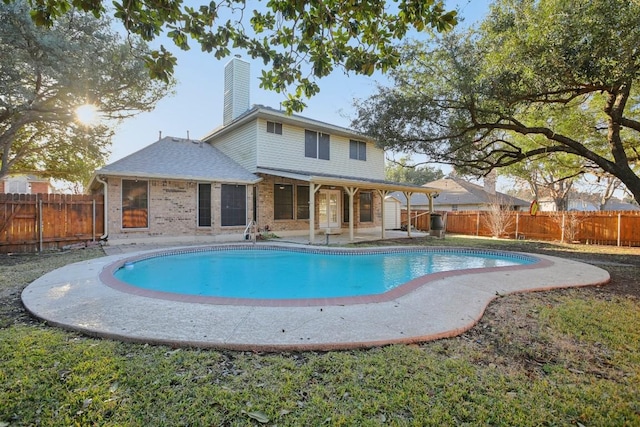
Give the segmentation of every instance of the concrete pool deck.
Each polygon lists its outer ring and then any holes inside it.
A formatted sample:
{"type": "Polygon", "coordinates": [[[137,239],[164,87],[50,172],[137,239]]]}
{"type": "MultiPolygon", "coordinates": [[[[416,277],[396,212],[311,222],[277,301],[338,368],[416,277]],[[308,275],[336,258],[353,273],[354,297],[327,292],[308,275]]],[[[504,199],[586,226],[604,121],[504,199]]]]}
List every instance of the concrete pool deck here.
{"type": "Polygon", "coordinates": [[[278,351],[313,350],[328,350],[367,347],[397,343],[413,343],[454,336],[471,328],[481,317],[486,307],[494,298],[511,293],[606,284],[610,278],[608,272],[592,265],[550,256],[534,255],[544,261],[536,267],[513,270],[497,269],[466,274],[460,272],[442,273],[408,293],[386,301],[349,305],[289,306],[218,305],[151,298],[118,291],[102,283],[98,276],[106,266],[123,259],[153,251],[130,251],[69,265],[49,273],[36,280],[23,291],[22,300],[28,311],[51,324],[97,337],[147,343],[240,350],[278,351]]]}

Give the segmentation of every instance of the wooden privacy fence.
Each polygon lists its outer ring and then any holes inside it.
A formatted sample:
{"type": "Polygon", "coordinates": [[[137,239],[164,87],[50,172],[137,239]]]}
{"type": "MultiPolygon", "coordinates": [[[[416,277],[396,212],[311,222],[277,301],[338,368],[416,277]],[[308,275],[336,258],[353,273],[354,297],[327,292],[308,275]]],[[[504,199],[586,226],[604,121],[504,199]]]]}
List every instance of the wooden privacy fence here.
{"type": "MultiPolygon", "coordinates": [[[[428,210],[415,210],[411,209],[411,224],[413,228],[419,230],[426,231],[430,230],[430,216],[428,210]]],[[[406,209],[401,209],[401,224],[403,227],[407,225],[408,221],[408,214],[406,209]]]]}
{"type": "MultiPolygon", "coordinates": [[[[504,237],[518,239],[528,239],[622,246],[640,246],[640,211],[622,211],[618,212],[543,212],[533,216],[526,212],[509,212],[504,217],[504,230],[499,237],[504,237]]],[[[488,211],[460,211],[446,213],[445,225],[447,232],[480,236],[493,236],[491,215],[496,214],[488,211]]]]}
{"type": "Polygon", "coordinates": [[[6,194],[0,193],[0,253],[21,252],[33,252],[58,248],[65,245],[82,242],[99,240],[103,232],[104,211],[103,206],[104,201],[102,195],[70,195],[48,194],[6,194]]]}

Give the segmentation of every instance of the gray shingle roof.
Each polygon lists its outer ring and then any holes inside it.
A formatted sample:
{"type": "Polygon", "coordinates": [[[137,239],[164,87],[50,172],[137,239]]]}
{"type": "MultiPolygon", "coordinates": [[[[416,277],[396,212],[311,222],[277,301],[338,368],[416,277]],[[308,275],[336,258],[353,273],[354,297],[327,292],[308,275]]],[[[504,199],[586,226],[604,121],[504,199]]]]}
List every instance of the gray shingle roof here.
{"type": "MultiPolygon", "coordinates": [[[[441,205],[476,205],[489,204],[493,203],[492,195],[485,191],[483,187],[458,178],[445,178],[430,182],[424,185],[427,187],[440,190],[439,196],[434,199],[434,207],[441,205]]],[[[529,203],[518,198],[510,196],[504,193],[496,192],[496,194],[502,204],[512,206],[529,206],[529,203]]],[[[428,198],[423,194],[416,193],[411,196],[411,204],[414,206],[428,206],[428,198]]],[[[399,195],[404,204],[406,204],[406,199],[403,195],[399,195]]]]}
{"type": "Polygon", "coordinates": [[[228,182],[249,183],[259,182],[261,178],[248,171],[217,149],[208,144],[201,141],[170,137],[166,137],[132,154],[106,166],[98,170],[95,174],[106,175],[139,176],[143,177],[228,182]]]}

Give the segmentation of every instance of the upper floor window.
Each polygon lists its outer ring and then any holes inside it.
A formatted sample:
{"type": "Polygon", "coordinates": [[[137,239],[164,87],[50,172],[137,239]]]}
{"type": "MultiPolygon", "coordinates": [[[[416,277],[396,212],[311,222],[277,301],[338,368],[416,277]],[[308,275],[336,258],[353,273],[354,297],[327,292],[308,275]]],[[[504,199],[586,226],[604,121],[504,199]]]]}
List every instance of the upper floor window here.
{"type": "Polygon", "coordinates": [[[282,135],[282,123],[267,121],[267,131],[268,133],[272,133],[282,135]]]}
{"type": "Polygon", "coordinates": [[[307,130],[305,130],[305,157],[321,159],[326,160],[330,160],[330,138],[329,134],[307,130]]]}
{"type": "Polygon", "coordinates": [[[351,159],[366,161],[366,143],[362,141],[350,140],[349,155],[351,159]]]}

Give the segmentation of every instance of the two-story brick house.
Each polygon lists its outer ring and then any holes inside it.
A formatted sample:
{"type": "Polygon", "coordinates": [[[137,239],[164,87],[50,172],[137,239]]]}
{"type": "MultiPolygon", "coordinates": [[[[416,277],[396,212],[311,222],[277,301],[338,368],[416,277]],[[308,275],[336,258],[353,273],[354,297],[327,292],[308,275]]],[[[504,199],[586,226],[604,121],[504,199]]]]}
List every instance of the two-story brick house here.
{"type": "Polygon", "coordinates": [[[249,64],[236,57],[226,66],[223,124],[198,141],[173,138],[164,138],[135,153],[96,171],[90,187],[94,191],[104,191],[106,195],[106,235],[116,238],[152,236],[210,236],[242,234],[252,222],[260,229],[273,231],[280,235],[308,233],[311,243],[317,233],[348,232],[352,240],[357,229],[379,229],[383,238],[383,199],[394,190],[411,194],[418,192],[431,196],[437,191],[428,188],[384,181],[384,152],[370,139],[349,129],[262,106],[249,106],[249,64]]]}

